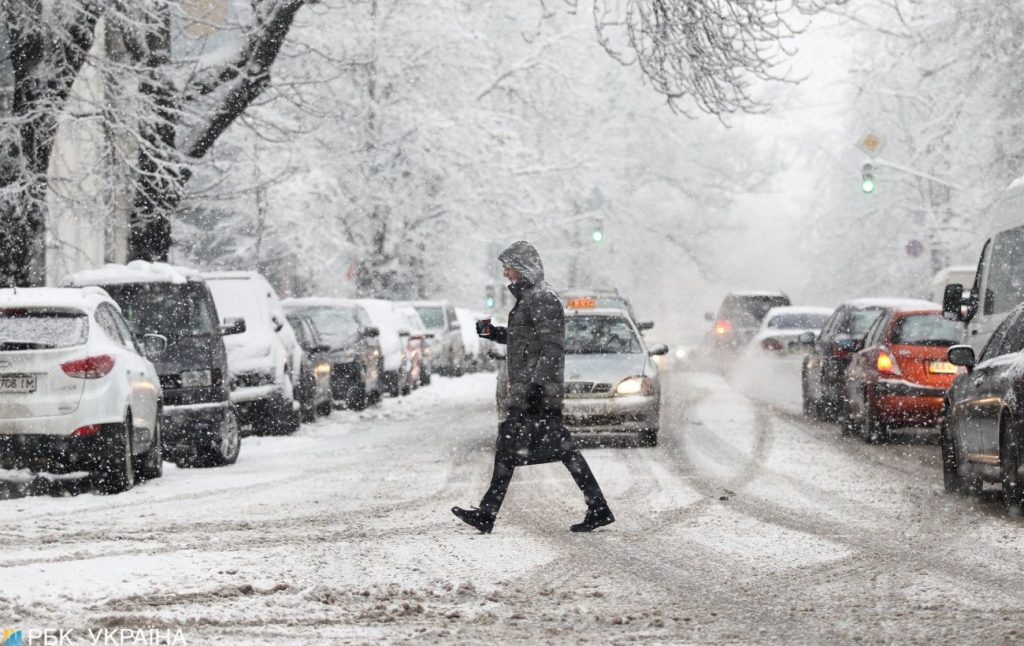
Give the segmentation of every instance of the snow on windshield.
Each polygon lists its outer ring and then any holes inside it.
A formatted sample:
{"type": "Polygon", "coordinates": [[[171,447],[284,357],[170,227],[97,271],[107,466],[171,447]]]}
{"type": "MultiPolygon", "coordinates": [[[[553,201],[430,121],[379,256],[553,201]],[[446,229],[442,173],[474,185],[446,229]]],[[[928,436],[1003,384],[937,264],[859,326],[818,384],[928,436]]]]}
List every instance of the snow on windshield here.
{"type": "Polygon", "coordinates": [[[86,343],[89,326],[88,317],[82,312],[52,311],[33,309],[0,309],[0,350],[59,348],[76,346],[86,343]]]}

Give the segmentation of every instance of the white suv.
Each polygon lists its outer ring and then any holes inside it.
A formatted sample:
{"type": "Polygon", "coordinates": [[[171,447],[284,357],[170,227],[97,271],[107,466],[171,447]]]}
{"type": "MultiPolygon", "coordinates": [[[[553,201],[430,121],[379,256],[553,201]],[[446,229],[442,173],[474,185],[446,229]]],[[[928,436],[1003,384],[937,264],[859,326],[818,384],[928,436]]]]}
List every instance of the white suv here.
{"type": "Polygon", "coordinates": [[[244,318],[246,331],[225,338],[231,389],[230,397],[238,412],[239,422],[250,425],[255,432],[286,435],[298,429],[301,419],[301,405],[295,394],[294,385],[300,383],[302,350],[280,304],[277,294],[265,277],[256,272],[231,271],[202,274],[214,298],[217,311],[223,319],[244,318]]]}
{"type": "MultiPolygon", "coordinates": [[[[102,492],[115,493],[132,488],[137,476],[154,479],[162,474],[159,421],[162,393],[156,369],[138,347],[116,303],[99,287],[78,288],[0,289],[0,467],[69,472],[84,470],[93,472],[102,492]]],[[[143,340],[151,354],[159,354],[166,345],[166,338],[148,334],[143,340]]]]}

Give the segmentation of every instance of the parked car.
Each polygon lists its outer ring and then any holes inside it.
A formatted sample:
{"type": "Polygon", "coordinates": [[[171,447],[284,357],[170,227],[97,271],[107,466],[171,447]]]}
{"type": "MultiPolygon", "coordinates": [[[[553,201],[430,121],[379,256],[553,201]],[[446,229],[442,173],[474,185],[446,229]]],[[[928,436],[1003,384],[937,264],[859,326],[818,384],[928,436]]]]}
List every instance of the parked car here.
{"type": "Polygon", "coordinates": [[[408,394],[412,390],[410,360],[406,341],[401,334],[403,330],[395,304],[391,301],[376,299],[359,299],[355,301],[364,308],[372,323],[381,332],[378,337],[382,354],[384,387],[389,394],[394,397],[408,394]]]}
{"type": "Polygon", "coordinates": [[[651,356],[667,354],[668,348],[661,344],[647,348],[638,328],[626,312],[616,309],[567,310],[565,321],[565,395],[563,407],[566,425],[572,433],[599,438],[625,434],[636,436],[642,446],[653,446],[657,444],[660,425],[660,383],[658,369],[651,356]]]}
{"type": "Polygon", "coordinates": [[[1016,306],[1024,301],[1024,200],[1024,183],[1019,180],[1011,184],[996,201],[987,214],[990,225],[987,240],[983,248],[969,293],[958,283],[947,285],[942,303],[944,311],[965,322],[965,343],[973,347],[977,356],[982,352],[993,332],[1016,306]]]}
{"type": "Polygon", "coordinates": [[[765,316],[759,330],[750,342],[750,349],[771,356],[784,356],[806,352],[807,346],[800,342],[800,337],[809,332],[817,336],[822,328],[833,312],[833,308],[809,306],[783,306],[770,309],[765,316]]]}
{"type": "Polygon", "coordinates": [[[292,313],[285,316],[296,335],[297,341],[303,352],[299,380],[296,390],[296,395],[300,403],[303,420],[307,422],[314,421],[317,416],[329,416],[333,410],[331,384],[330,346],[323,342],[313,322],[305,315],[292,313]]]}
{"type": "Polygon", "coordinates": [[[483,353],[483,345],[480,341],[485,341],[476,334],[476,320],[486,318],[486,316],[472,311],[466,308],[455,308],[456,316],[459,322],[464,352],[463,364],[466,371],[475,372],[484,368],[485,360],[483,353]]]}
{"type": "Polygon", "coordinates": [[[406,343],[406,351],[409,357],[410,365],[410,377],[413,389],[430,383],[430,341],[433,335],[426,330],[419,315],[412,306],[396,303],[396,310],[399,316],[400,334],[406,343]]]}
{"type": "Polygon", "coordinates": [[[847,433],[861,434],[867,441],[876,442],[883,440],[891,427],[927,427],[937,425],[941,417],[943,397],[957,373],[957,368],[946,360],[947,348],[959,342],[961,327],[958,322],[944,318],[940,308],[923,309],[897,305],[884,308],[865,336],[862,349],[853,356],[846,372],[846,411],[843,428],[847,433]]]}
{"type": "Polygon", "coordinates": [[[242,333],[246,327],[243,319],[230,319],[221,327],[213,297],[199,272],[187,268],[138,260],[123,265],[110,264],[98,269],[76,273],[68,279],[71,286],[101,286],[117,303],[136,339],[157,333],[167,339],[166,351],[152,357],[164,392],[160,432],[164,457],[182,466],[212,467],[232,464],[237,460],[241,443],[238,423],[229,397],[227,356],[223,336],[242,333]]]}
{"type": "Polygon", "coordinates": [[[461,376],[464,370],[463,362],[465,350],[463,345],[460,327],[454,308],[446,301],[417,301],[409,303],[415,308],[428,332],[434,335],[431,341],[431,370],[437,374],[461,376]]]}
{"type": "Polygon", "coordinates": [[[331,365],[331,378],[332,396],[336,404],[355,410],[361,410],[381,399],[383,384],[383,365],[379,340],[379,329],[374,326],[362,306],[350,300],[326,298],[285,299],[284,306],[289,313],[300,314],[309,318],[320,332],[322,341],[330,348],[328,355],[331,365]]]}
{"type": "Polygon", "coordinates": [[[260,273],[246,271],[203,273],[222,317],[240,318],[245,321],[245,331],[225,339],[230,375],[231,400],[235,406],[240,422],[249,426],[257,433],[288,434],[298,429],[301,422],[300,403],[295,395],[295,385],[299,382],[302,353],[274,289],[260,273]]]}
{"type": "Polygon", "coordinates": [[[790,298],[781,292],[732,292],[725,297],[717,313],[705,313],[706,320],[713,321],[713,325],[706,338],[702,352],[713,368],[723,368],[724,364],[733,360],[758,332],[765,316],[771,308],[791,305],[790,298]]]}
{"type": "Polygon", "coordinates": [[[800,340],[811,348],[801,366],[801,385],[804,415],[832,420],[840,419],[846,410],[846,370],[854,353],[862,349],[866,333],[887,308],[897,307],[907,309],[931,310],[937,308],[936,304],[927,301],[886,298],[861,298],[848,301],[840,305],[825,324],[817,338],[813,334],[805,333],[800,340]]]}
{"type": "Polygon", "coordinates": [[[635,313],[629,300],[620,294],[617,289],[602,289],[593,288],[589,289],[569,289],[559,293],[567,310],[578,310],[602,308],[618,309],[626,312],[636,325],[639,330],[644,331],[654,328],[654,321],[639,321],[636,317],[635,313]]]}
{"type": "MultiPolygon", "coordinates": [[[[158,372],[137,344],[116,303],[100,288],[67,288],[0,289],[0,467],[66,472],[91,471],[101,492],[116,493],[132,488],[138,478],[157,478],[163,473],[159,422],[162,394],[158,372]]],[[[166,349],[166,339],[158,335],[146,335],[141,341],[152,356],[166,349]]]]}
{"type": "Polygon", "coordinates": [[[940,433],[945,491],[967,494],[979,492],[984,481],[1002,483],[1004,504],[1009,512],[1020,513],[1024,495],[1021,479],[1021,448],[1024,444],[1024,398],[1020,397],[1024,389],[1024,304],[1015,308],[996,329],[978,358],[970,345],[952,346],[947,353],[949,362],[964,369],[946,392],[940,433]]]}

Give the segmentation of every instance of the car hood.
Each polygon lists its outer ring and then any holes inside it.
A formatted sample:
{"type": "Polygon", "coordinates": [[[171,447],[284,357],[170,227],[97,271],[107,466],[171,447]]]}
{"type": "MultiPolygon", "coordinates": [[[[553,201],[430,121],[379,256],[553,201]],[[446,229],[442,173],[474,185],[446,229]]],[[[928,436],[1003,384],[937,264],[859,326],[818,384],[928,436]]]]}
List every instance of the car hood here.
{"type": "Polygon", "coordinates": [[[647,356],[641,353],[631,354],[565,354],[565,382],[588,382],[617,384],[621,380],[631,376],[646,374],[647,356]]]}

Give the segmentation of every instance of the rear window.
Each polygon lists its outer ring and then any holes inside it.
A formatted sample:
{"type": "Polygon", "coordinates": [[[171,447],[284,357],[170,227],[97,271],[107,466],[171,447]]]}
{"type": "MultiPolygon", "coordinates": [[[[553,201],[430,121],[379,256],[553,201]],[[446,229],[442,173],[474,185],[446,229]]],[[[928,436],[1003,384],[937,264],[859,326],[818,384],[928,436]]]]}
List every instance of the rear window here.
{"type": "Polygon", "coordinates": [[[609,354],[628,353],[633,354],[642,352],[640,342],[627,320],[620,317],[598,316],[570,316],[565,319],[565,354],[609,354]]]}
{"type": "Polygon", "coordinates": [[[829,318],[831,314],[801,313],[787,313],[773,316],[767,323],[767,327],[771,329],[820,329],[829,318]]]}
{"type": "Polygon", "coordinates": [[[790,305],[789,299],[784,296],[730,296],[723,302],[718,319],[731,321],[734,326],[756,327],[760,325],[768,311],[773,308],[790,305]]]}
{"type": "Polygon", "coordinates": [[[120,306],[123,315],[136,338],[140,338],[146,334],[160,334],[171,338],[212,335],[220,332],[209,295],[201,284],[151,283],[130,283],[102,286],[120,306]]]}
{"type": "Polygon", "coordinates": [[[417,306],[415,308],[421,319],[425,327],[431,329],[437,329],[445,327],[444,313],[442,307],[417,306]]]}
{"type": "Polygon", "coordinates": [[[945,319],[939,314],[921,314],[902,317],[897,321],[892,334],[891,343],[907,345],[950,346],[960,342],[962,327],[962,323],[945,319]]]}
{"type": "Polygon", "coordinates": [[[70,347],[85,344],[88,334],[88,319],[84,312],[75,311],[22,308],[0,308],[0,351],[32,350],[70,347]]]}

